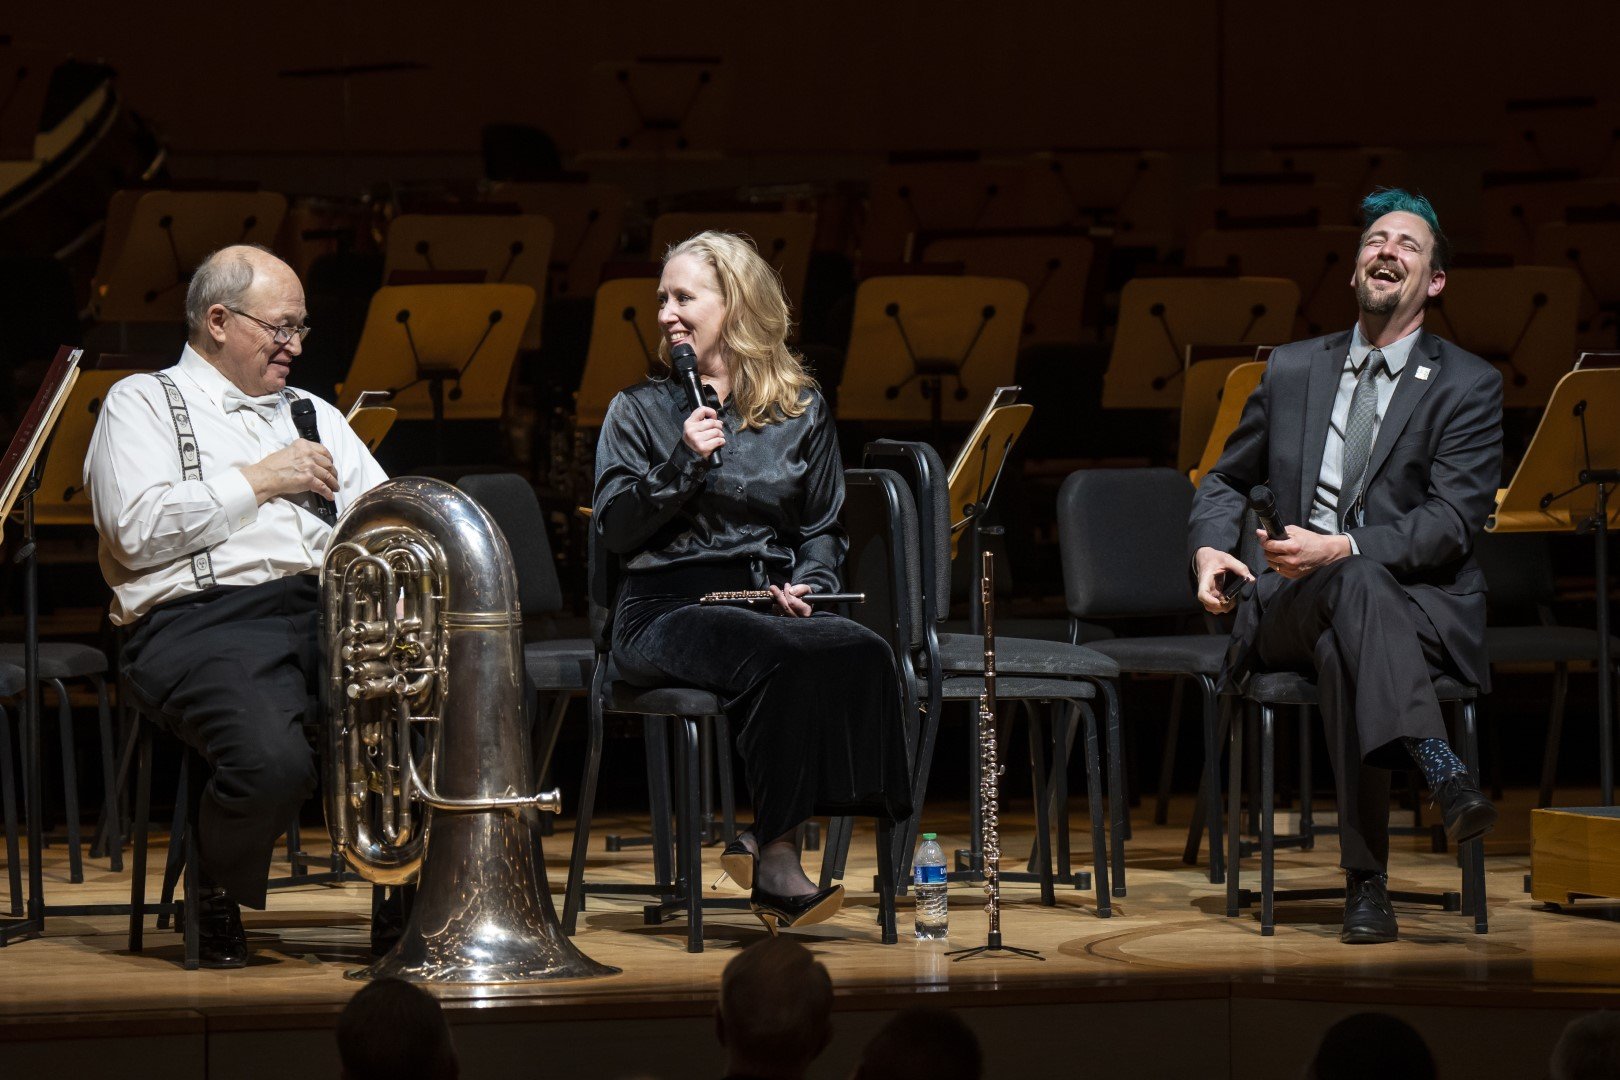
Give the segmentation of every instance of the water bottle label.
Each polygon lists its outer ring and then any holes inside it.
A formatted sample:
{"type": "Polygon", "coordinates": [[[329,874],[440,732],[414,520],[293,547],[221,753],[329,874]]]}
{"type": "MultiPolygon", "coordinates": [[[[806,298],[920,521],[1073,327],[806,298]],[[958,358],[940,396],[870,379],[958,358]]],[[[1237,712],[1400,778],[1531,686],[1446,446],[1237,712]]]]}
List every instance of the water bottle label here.
{"type": "Polygon", "coordinates": [[[946,868],[942,865],[914,865],[914,884],[919,885],[944,884],[946,880],[946,868]]]}

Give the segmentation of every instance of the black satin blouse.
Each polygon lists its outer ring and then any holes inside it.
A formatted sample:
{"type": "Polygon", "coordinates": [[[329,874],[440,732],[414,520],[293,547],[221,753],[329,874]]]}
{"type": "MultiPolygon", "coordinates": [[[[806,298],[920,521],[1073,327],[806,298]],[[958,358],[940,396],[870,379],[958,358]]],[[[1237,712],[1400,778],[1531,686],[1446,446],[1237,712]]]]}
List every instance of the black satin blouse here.
{"type": "Polygon", "coordinates": [[[720,414],[726,437],[720,468],[713,468],[686,445],[681,435],[689,410],[683,389],[672,379],[646,381],[619,393],[609,405],[597,447],[593,518],[596,540],[621,558],[630,573],[679,565],[755,558],[762,560],[772,581],[812,585],[817,592],[836,591],[847,542],[838,519],[844,496],[844,483],[834,424],[825,400],[815,391],[802,415],[756,429],[744,428],[731,402],[720,408],[711,387],[704,386],[706,401],[720,414]]]}

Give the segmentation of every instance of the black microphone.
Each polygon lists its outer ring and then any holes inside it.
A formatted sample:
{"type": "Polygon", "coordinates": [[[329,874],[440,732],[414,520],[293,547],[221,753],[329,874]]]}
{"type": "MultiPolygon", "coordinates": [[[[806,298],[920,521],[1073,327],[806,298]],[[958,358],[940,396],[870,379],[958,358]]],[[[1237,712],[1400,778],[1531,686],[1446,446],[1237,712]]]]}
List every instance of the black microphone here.
{"type": "MultiPolygon", "coordinates": [[[[682,342],[672,346],[670,352],[672,365],[677,378],[681,380],[688,399],[689,408],[694,410],[704,406],[701,383],[697,371],[695,350],[688,342],[682,342]]],[[[719,468],[722,463],[721,450],[717,447],[709,456],[712,467],[719,468]]]]}
{"type": "Polygon", "coordinates": [[[1274,496],[1268,486],[1257,485],[1251,488],[1249,495],[1249,506],[1255,513],[1260,525],[1272,540],[1287,540],[1287,532],[1277,512],[1274,496]]]}
{"type": "MultiPolygon", "coordinates": [[[[298,398],[291,404],[291,413],[294,424],[300,437],[317,444],[321,443],[316,416],[316,410],[312,400],[306,398],[298,398]]],[[[314,511],[321,519],[329,524],[335,524],[337,517],[334,501],[317,496],[314,511]]]]}

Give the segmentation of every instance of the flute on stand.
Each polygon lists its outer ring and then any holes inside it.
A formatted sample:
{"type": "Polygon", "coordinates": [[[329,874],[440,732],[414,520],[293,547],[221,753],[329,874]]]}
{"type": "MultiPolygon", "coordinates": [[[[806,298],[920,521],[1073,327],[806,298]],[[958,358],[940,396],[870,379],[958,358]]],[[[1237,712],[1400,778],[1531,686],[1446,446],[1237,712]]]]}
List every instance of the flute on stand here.
{"type": "Polygon", "coordinates": [[[988,932],[986,945],[945,953],[959,960],[989,953],[1005,952],[1045,960],[1038,951],[1007,946],[1002,941],[1000,922],[999,782],[1001,773],[999,760],[993,606],[994,588],[993,553],[985,550],[982,554],[982,570],[980,582],[984,653],[984,689],[980,697],[978,714],[980,761],[980,834],[984,870],[988,932]]]}

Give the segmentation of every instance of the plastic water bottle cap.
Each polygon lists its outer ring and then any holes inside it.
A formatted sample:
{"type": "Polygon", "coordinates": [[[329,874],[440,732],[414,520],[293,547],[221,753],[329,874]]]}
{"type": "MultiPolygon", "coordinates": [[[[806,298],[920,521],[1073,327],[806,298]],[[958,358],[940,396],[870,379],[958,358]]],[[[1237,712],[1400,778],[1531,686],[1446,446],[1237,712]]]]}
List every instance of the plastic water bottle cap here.
{"type": "Polygon", "coordinates": [[[937,834],[930,832],[928,833],[923,833],[922,836],[925,841],[932,841],[936,839],[937,834]]]}

